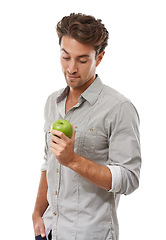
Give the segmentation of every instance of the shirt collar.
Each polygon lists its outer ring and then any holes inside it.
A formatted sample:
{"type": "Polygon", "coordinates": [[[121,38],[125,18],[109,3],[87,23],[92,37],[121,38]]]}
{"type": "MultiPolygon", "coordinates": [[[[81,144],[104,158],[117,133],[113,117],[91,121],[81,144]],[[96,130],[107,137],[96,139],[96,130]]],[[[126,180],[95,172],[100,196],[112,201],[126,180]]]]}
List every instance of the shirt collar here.
{"type": "MultiPolygon", "coordinates": [[[[100,79],[98,75],[96,75],[96,78],[94,82],[83,92],[79,98],[79,102],[82,102],[83,99],[87,100],[92,106],[96,101],[97,100],[100,93],[103,87],[103,84],[100,79]]],[[[58,103],[60,102],[69,94],[70,88],[68,85],[58,97],[57,96],[56,102],[58,103]]]]}
{"type": "Polygon", "coordinates": [[[86,100],[92,105],[95,103],[98,98],[99,95],[103,87],[103,84],[100,79],[98,75],[97,76],[94,82],[82,93],[80,97],[82,97],[86,100]]]}
{"type": "Polygon", "coordinates": [[[57,98],[56,101],[58,104],[60,102],[69,94],[70,88],[68,85],[57,98]]]}

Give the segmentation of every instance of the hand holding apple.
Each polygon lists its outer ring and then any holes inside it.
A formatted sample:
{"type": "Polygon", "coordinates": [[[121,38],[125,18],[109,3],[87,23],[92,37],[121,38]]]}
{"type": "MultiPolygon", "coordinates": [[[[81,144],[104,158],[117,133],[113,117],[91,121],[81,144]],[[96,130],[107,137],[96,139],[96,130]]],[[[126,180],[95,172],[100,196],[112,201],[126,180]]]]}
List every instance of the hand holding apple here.
{"type": "Polygon", "coordinates": [[[72,164],[75,158],[74,146],[75,140],[75,134],[76,132],[72,125],[67,121],[65,120],[64,120],[60,120],[56,121],[52,127],[52,132],[51,130],[52,136],[50,146],[50,151],[54,154],[56,158],[59,162],[61,164],[68,167],[72,164]],[[62,121],[63,121],[63,125],[62,122],[62,121]]]}

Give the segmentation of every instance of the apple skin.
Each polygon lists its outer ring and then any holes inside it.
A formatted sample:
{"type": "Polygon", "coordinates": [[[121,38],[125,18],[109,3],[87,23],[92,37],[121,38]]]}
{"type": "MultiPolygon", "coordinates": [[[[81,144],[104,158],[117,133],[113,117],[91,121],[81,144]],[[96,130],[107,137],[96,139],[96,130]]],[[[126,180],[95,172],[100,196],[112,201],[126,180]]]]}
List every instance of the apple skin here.
{"type": "Polygon", "coordinates": [[[73,133],[73,129],[71,123],[66,120],[62,119],[55,121],[52,125],[52,130],[57,130],[62,132],[69,138],[71,138],[73,133]]]}

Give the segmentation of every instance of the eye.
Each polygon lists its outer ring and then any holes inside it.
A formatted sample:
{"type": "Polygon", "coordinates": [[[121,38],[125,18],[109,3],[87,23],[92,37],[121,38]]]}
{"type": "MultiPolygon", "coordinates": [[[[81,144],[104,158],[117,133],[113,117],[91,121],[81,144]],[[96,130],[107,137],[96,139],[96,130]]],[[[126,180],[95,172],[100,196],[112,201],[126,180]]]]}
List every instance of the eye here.
{"type": "Polygon", "coordinates": [[[79,62],[83,64],[87,63],[87,59],[85,58],[79,58],[79,62]]]}
{"type": "Polygon", "coordinates": [[[88,62],[86,61],[81,61],[80,59],[80,63],[84,64],[88,62]]]}
{"type": "Polygon", "coordinates": [[[67,60],[71,59],[68,57],[62,57],[63,59],[67,60]]]}

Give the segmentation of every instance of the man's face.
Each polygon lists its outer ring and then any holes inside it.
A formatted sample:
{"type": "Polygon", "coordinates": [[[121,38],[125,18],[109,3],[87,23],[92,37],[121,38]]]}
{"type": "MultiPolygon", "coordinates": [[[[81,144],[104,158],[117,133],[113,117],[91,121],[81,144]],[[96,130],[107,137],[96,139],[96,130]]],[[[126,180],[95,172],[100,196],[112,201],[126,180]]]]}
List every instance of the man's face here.
{"type": "Polygon", "coordinates": [[[61,42],[61,53],[60,57],[62,68],[66,81],[68,85],[69,86],[73,88],[80,88],[82,87],[87,88],[94,81],[95,77],[95,73],[96,67],[100,62],[102,58],[100,55],[104,56],[104,52],[103,54],[99,54],[96,58],[96,52],[92,46],[86,45],[80,43],[76,40],[68,36],[63,36],[61,42]]]}

